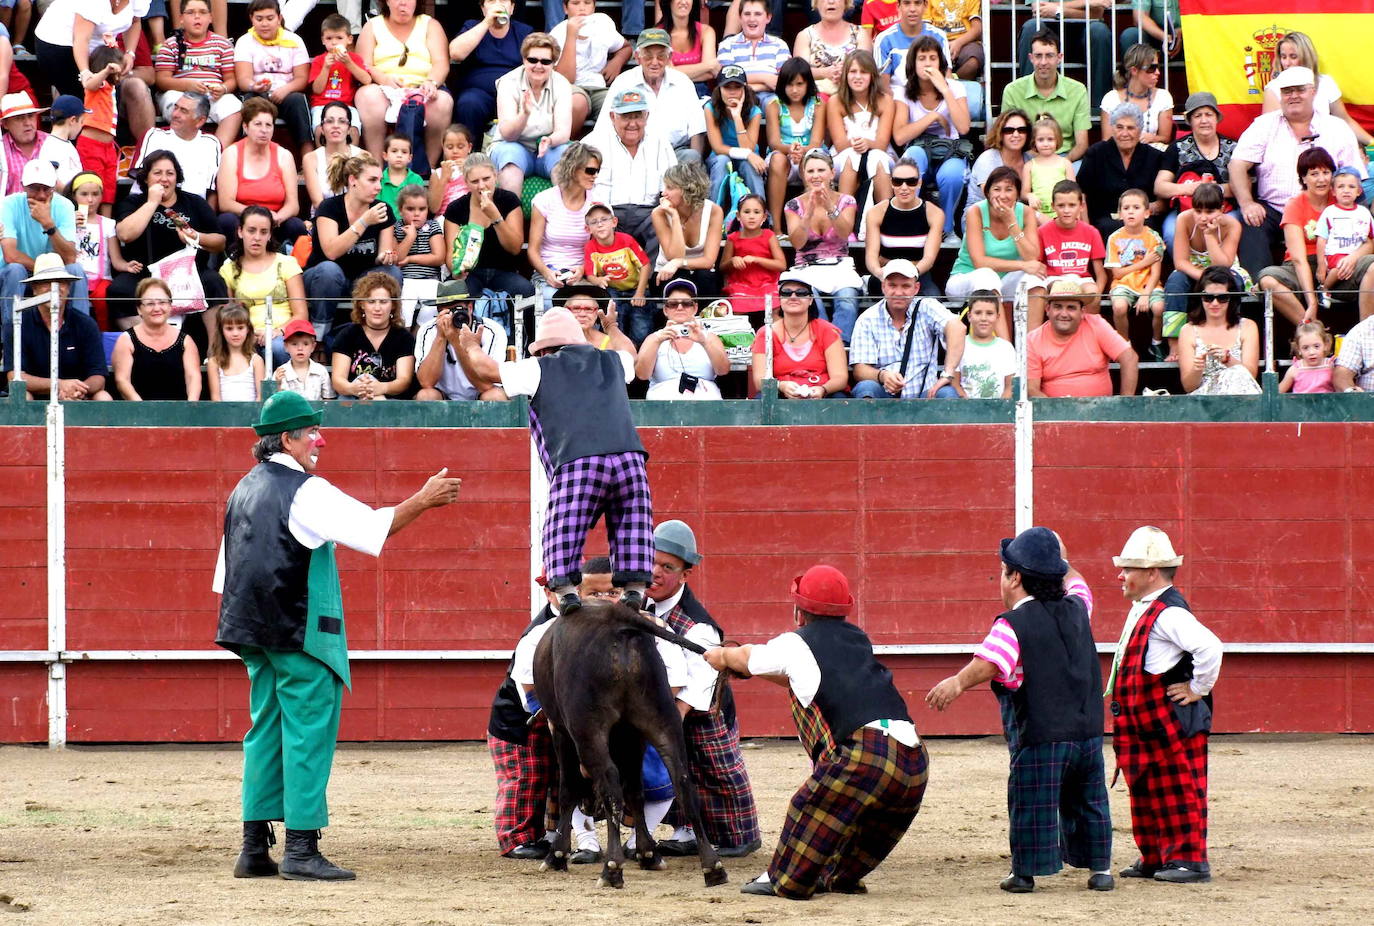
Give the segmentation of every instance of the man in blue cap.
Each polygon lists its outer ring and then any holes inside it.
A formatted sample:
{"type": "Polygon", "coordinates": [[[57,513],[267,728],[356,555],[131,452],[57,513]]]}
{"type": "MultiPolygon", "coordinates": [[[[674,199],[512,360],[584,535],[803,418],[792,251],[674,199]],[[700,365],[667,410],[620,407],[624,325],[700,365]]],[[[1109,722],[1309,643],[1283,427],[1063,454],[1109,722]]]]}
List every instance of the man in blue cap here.
{"type": "Polygon", "coordinates": [[[1008,794],[1012,872],[999,886],[1012,894],[1034,891],[1034,876],[1058,873],[1063,863],[1091,870],[1088,888],[1107,892],[1115,887],[1110,871],[1111,823],[1102,755],[1104,722],[1100,667],[1089,621],[1091,596],[1081,576],[1068,565],[1059,536],[1045,527],[1033,527],[1001,543],[1000,588],[1007,611],[1001,614],[967,666],[931,689],[925,700],[942,712],[967,689],[989,680],[998,699],[1011,758],[1008,794]]]}
{"type": "Polygon", "coordinates": [[[377,557],[387,539],[428,509],[449,504],[457,498],[461,481],[440,470],[413,496],[394,507],[374,510],[314,475],[325,441],[320,428],[322,414],[296,392],[277,392],[265,402],[253,427],[259,438],[252,452],[258,464],[241,479],[228,500],[213,590],[223,595],[216,643],[240,655],[249,671],[251,727],[244,739],[243,846],[234,877],[280,876],[294,880],[353,880],[354,873],[333,864],[318,851],[319,830],[328,824],[326,793],[337,735],[343,688],[350,684],[344,615],[334,549],[336,542],[377,557]],[[286,851],[280,870],[269,854],[273,820],[285,821],[286,851]]]}

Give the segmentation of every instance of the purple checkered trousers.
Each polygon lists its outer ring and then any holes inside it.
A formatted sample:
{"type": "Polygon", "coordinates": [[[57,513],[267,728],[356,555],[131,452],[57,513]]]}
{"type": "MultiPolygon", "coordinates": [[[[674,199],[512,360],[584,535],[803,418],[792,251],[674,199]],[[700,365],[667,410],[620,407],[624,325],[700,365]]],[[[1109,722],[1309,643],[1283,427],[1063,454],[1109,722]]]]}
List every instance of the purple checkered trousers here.
{"type": "Polygon", "coordinates": [[[612,454],[587,456],[562,465],[550,480],[549,495],[542,536],[544,569],[549,588],[580,584],[580,570],[587,534],[604,514],[615,581],[618,586],[630,582],[651,582],[653,562],[652,504],[644,453],[629,451],[612,454]]]}

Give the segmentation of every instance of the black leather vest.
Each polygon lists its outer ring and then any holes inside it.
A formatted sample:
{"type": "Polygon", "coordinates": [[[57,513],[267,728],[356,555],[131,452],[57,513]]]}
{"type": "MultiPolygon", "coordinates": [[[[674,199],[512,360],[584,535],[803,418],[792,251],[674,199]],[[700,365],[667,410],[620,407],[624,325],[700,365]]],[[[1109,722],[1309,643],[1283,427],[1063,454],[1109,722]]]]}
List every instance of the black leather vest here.
{"type": "Polygon", "coordinates": [[[905,702],[894,685],[891,673],[874,655],[871,642],[862,629],[846,620],[814,620],[796,631],[810,649],[820,669],[820,683],[814,700],[837,743],[845,742],[855,731],[874,720],[911,720],[905,702]]]}

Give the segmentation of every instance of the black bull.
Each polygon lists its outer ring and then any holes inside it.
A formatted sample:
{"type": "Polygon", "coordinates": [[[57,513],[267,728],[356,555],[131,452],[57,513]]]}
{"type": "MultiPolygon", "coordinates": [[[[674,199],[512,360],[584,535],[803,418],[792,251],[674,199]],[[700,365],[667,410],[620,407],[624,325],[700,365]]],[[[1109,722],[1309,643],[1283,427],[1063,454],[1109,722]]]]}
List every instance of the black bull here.
{"type": "Polygon", "coordinates": [[[666,866],[644,821],[642,765],[646,741],[657,749],[670,775],[678,802],[698,836],[699,856],[707,887],[725,883],[729,878],[713,847],[706,840],[698,797],[686,765],[686,747],[681,720],[653,636],[671,640],[700,653],[702,649],[616,603],[587,602],[578,610],[557,620],[539,643],[534,658],[534,687],[548,720],[559,765],[559,819],[555,838],[544,869],[566,871],[571,849],[571,820],[573,809],[586,798],[594,798],[608,822],[607,852],[599,886],[623,887],[624,852],[618,827],[627,809],[635,821],[635,853],[642,870],[662,870],[666,866]]]}

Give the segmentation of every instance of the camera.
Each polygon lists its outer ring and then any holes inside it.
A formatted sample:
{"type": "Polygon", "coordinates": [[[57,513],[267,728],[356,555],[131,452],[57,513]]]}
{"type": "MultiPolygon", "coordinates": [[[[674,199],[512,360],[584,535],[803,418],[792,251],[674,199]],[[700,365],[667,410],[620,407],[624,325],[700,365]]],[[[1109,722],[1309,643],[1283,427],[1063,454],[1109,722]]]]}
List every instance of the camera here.
{"type": "Polygon", "coordinates": [[[475,330],[477,327],[477,320],[474,314],[471,306],[463,305],[456,305],[450,310],[451,322],[455,328],[459,328],[466,327],[475,330]]]}
{"type": "Polygon", "coordinates": [[[670,333],[678,337],[689,337],[691,330],[689,326],[685,325],[676,325],[669,328],[670,333]]]}

